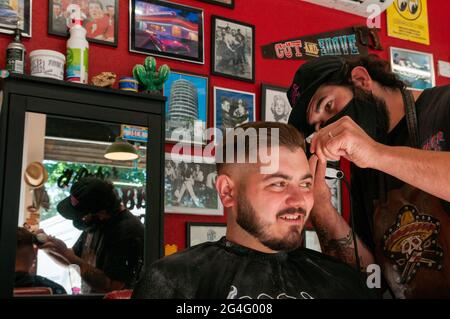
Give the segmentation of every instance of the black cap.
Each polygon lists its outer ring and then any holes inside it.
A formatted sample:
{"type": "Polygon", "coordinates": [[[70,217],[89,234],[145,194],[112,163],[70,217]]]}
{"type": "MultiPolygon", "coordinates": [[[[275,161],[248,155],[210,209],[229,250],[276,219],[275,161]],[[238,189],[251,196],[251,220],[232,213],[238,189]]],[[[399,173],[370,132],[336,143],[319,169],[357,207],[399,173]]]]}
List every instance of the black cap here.
{"type": "Polygon", "coordinates": [[[309,61],[299,67],[295,75],[292,84],[287,93],[288,98],[292,107],[292,111],[290,115],[289,122],[303,133],[307,137],[314,132],[314,127],[308,124],[306,111],[311,99],[319,87],[326,83],[337,82],[344,79],[345,74],[347,71],[347,62],[342,58],[334,56],[324,56],[309,61]]]}
{"type": "Polygon", "coordinates": [[[87,177],[76,182],[72,187],[70,191],[70,196],[61,201],[57,206],[58,212],[64,217],[71,220],[78,219],[85,215],[92,213],[96,213],[102,210],[105,210],[112,213],[119,207],[120,201],[114,190],[114,187],[112,183],[97,178],[87,177]]]}

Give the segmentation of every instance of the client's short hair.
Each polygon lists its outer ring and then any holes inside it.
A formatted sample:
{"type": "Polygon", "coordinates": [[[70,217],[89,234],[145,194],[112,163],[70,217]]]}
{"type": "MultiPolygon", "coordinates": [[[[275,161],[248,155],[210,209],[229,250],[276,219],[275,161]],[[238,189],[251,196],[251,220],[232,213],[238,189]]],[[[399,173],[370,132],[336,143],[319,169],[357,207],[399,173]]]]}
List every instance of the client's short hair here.
{"type": "Polygon", "coordinates": [[[287,148],[292,151],[300,148],[305,151],[305,138],[293,125],[275,122],[250,122],[238,126],[233,129],[228,129],[222,140],[218,145],[216,151],[216,167],[219,175],[223,173],[227,166],[238,164],[238,155],[245,156],[246,162],[250,155],[250,150],[256,146],[251,143],[252,139],[257,141],[257,151],[260,147],[269,146],[273,146],[276,141],[272,141],[272,137],[276,129],[278,130],[278,146],[287,148]],[[227,150],[233,150],[233,160],[228,162],[227,150]],[[238,140],[244,141],[243,145],[240,145],[238,150],[238,140]],[[260,145],[259,141],[265,141],[264,145],[260,145]],[[244,154],[239,153],[244,152],[244,154]]]}

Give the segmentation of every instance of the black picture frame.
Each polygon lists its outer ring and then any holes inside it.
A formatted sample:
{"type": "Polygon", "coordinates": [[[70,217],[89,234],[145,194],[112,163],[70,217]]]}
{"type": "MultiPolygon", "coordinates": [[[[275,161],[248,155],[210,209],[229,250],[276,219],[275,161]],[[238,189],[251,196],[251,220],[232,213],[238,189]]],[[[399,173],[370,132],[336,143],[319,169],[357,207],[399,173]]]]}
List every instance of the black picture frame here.
{"type": "MultiPolygon", "coordinates": [[[[186,222],[186,248],[191,247],[203,242],[210,241],[215,241],[219,240],[222,236],[221,235],[225,236],[227,225],[226,223],[204,222],[186,222]],[[194,240],[194,236],[193,231],[196,227],[199,233],[204,229],[217,230],[223,232],[214,238],[209,238],[211,239],[199,242],[199,239],[194,240]]],[[[208,234],[204,235],[208,237],[208,234]]]]}
{"type": "Polygon", "coordinates": [[[212,4],[229,8],[234,9],[235,4],[235,0],[228,0],[227,2],[223,2],[219,0],[197,0],[203,2],[212,4]]]}
{"type": "Polygon", "coordinates": [[[21,10],[15,9],[7,4],[5,4],[0,13],[0,33],[13,34],[17,26],[17,21],[19,21],[19,26],[22,31],[21,35],[25,37],[31,37],[32,33],[32,0],[24,0],[24,6],[21,10]],[[19,16],[20,12],[23,12],[23,16],[19,16]]]}
{"type": "MultiPolygon", "coordinates": [[[[113,46],[117,48],[118,42],[119,9],[119,0],[98,0],[102,5],[103,15],[101,23],[105,24],[107,17],[111,15],[105,8],[114,7],[114,20],[112,23],[109,17],[108,26],[104,28],[106,32],[101,35],[100,34],[95,37],[90,36],[90,32],[97,32],[98,25],[92,22],[94,21],[89,21],[89,8],[82,8],[82,13],[86,15],[86,19],[83,20],[83,25],[87,30],[86,38],[89,42],[113,46]],[[104,40],[96,37],[104,37],[107,33],[109,36],[111,23],[114,24],[114,37],[112,41],[108,40],[104,40]],[[88,10],[88,13],[83,12],[88,10]]],[[[59,18],[55,18],[53,6],[58,4],[62,4],[55,0],[49,0],[48,27],[48,34],[66,37],[70,35],[67,27],[65,24],[65,17],[60,15],[59,18]]],[[[62,12],[64,12],[65,8],[61,8],[62,12]]]]}
{"type": "Polygon", "coordinates": [[[283,123],[288,123],[289,116],[292,109],[286,94],[288,90],[288,88],[266,84],[261,84],[261,121],[271,121],[283,123]],[[274,106],[277,101],[274,101],[276,97],[282,101],[284,105],[284,110],[281,114],[277,114],[274,106]]]}
{"type": "Polygon", "coordinates": [[[211,19],[211,74],[242,81],[253,83],[255,82],[255,29],[254,25],[249,24],[219,16],[213,15],[211,19]],[[236,38],[235,35],[230,35],[234,31],[236,34],[240,33],[243,40],[239,41],[235,41],[232,37],[236,38]],[[241,48],[243,50],[241,54],[235,52],[241,48]],[[251,43],[251,50],[248,49],[248,43],[251,43]],[[243,47],[238,44],[245,41],[243,47]],[[226,42],[231,42],[231,49],[229,44],[226,42]],[[220,28],[220,34],[217,33],[220,28]],[[251,39],[247,39],[250,35],[251,39]],[[244,76],[239,74],[247,74],[244,76]],[[244,32],[240,31],[242,28],[244,32]],[[228,37],[230,40],[226,41],[228,37]]]}
{"type": "MultiPolygon", "coordinates": [[[[139,53],[195,63],[200,64],[204,64],[204,11],[199,8],[158,0],[130,0],[129,52],[139,53]],[[143,8],[147,6],[155,11],[172,13],[169,17],[164,17],[164,14],[148,16],[136,17],[136,9],[137,5],[143,8]],[[183,25],[182,29],[175,24],[169,24],[178,21],[183,25]],[[184,17],[187,16],[194,21],[192,22],[184,17]],[[138,22],[142,24],[136,28],[138,22]]],[[[141,8],[139,11],[145,11],[141,8]]]]}

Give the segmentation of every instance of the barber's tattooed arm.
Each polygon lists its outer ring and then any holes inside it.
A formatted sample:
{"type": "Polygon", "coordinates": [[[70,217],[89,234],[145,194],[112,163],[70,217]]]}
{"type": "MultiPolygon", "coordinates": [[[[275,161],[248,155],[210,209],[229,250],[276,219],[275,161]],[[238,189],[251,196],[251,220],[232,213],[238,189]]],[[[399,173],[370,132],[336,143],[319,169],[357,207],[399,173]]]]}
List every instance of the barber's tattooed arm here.
{"type": "MultiPolygon", "coordinates": [[[[334,208],[328,207],[329,212],[320,211],[323,209],[315,207],[315,213],[311,215],[312,222],[315,228],[321,244],[322,252],[327,255],[332,256],[348,264],[353,267],[356,267],[356,259],[354,247],[354,240],[352,230],[342,217],[337,212],[334,208]]],[[[359,238],[357,237],[358,252],[360,261],[361,271],[365,273],[367,266],[374,263],[374,258],[372,254],[359,238]]]]}
{"type": "Polygon", "coordinates": [[[122,289],[124,287],[124,283],[110,279],[104,272],[90,265],[83,261],[80,266],[81,273],[81,277],[89,284],[93,291],[98,292],[108,292],[114,290],[122,289]]]}
{"type": "Polygon", "coordinates": [[[345,237],[341,238],[333,239],[330,235],[327,230],[323,229],[317,231],[321,244],[323,252],[328,255],[333,256],[350,265],[356,265],[356,261],[352,231],[349,231],[345,237]]]}

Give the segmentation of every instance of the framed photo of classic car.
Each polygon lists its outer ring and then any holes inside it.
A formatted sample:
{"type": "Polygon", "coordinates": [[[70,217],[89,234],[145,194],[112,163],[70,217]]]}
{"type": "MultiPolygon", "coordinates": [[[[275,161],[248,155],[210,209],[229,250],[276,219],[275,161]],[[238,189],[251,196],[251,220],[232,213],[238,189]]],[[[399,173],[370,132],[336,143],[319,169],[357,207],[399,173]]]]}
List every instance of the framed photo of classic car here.
{"type": "Polygon", "coordinates": [[[284,123],[288,123],[289,116],[292,109],[286,94],[289,89],[286,88],[264,84],[262,84],[262,88],[261,92],[262,96],[261,103],[261,120],[264,121],[277,122],[284,123]]]}
{"type": "Polygon", "coordinates": [[[208,96],[209,82],[208,77],[184,72],[171,71],[168,80],[164,83],[163,92],[167,98],[166,105],[166,141],[175,143],[182,141],[191,144],[206,144],[206,138],[205,130],[207,125],[208,113],[208,96]]]}
{"type": "Polygon", "coordinates": [[[234,1],[236,0],[198,0],[200,1],[212,4],[223,6],[223,7],[234,8],[234,1]]]}
{"type": "Polygon", "coordinates": [[[86,37],[88,41],[106,45],[117,46],[118,40],[119,8],[119,0],[105,0],[87,1],[67,0],[63,1],[59,0],[48,0],[49,8],[48,33],[61,36],[69,36],[67,24],[67,20],[72,10],[76,10],[74,6],[77,5],[80,7],[81,18],[83,19],[83,26],[86,30],[86,37]]]}
{"type": "Polygon", "coordinates": [[[166,153],[165,156],[165,213],[172,213],[224,216],[223,207],[215,187],[217,172],[214,157],[210,158],[195,156],[166,153]]]}
{"type": "Polygon", "coordinates": [[[255,80],[255,27],[249,24],[222,17],[212,16],[211,43],[211,72],[212,74],[253,83],[255,80]]]}
{"type": "Polygon", "coordinates": [[[227,227],[225,223],[208,223],[190,222],[186,222],[186,246],[187,248],[206,242],[212,242],[220,240],[224,236],[226,235],[226,229],[227,227]]]}
{"type": "Polygon", "coordinates": [[[129,48],[131,52],[135,52],[201,64],[204,64],[204,14],[203,10],[170,2],[155,0],[130,0],[130,23],[129,48]]]}
{"type": "Polygon", "coordinates": [[[31,37],[32,15],[32,0],[18,0],[14,1],[0,1],[0,32],[2,33],[13,34],[17,26],[22,30],[21,35],[27,37],[31,37]]]}

